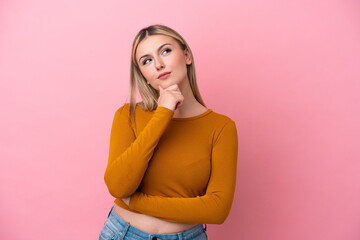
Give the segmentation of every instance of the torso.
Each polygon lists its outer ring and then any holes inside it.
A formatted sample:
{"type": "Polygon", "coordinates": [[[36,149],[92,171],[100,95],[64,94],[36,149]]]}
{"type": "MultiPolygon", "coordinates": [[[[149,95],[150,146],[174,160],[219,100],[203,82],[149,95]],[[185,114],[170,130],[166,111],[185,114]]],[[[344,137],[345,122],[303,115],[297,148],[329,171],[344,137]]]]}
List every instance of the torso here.
{"type": "MultiPolygon", "coordinates": [[[[121,207],[114,203],[114,211],[124,220],[129,223],[133,226],[139,229],[148,233],[155,234],[167,234],[174,233],[187,230],[197,225],[193,223],[182,223],[168,222],[148,215],[135,213],[127,210],[121,207]]],[[[201,114],[208,109],[201,105],[199,108],[197,108],[198,113],[193,115],[201,114]]],[[[144,108],[141,102],[139,105],[143,110],[144,108]]]]}
{"type": "Polygon", "coordinates": [[[150,216],[142,214],[131,212],[121,207],[114,203],[114,211],[124,220],[129,223],[133,226],[145,232],[153,234],[167,234],[174,233],[187,230],[197,225],[192,223],[181,223],[169,222],[150,216]]]}

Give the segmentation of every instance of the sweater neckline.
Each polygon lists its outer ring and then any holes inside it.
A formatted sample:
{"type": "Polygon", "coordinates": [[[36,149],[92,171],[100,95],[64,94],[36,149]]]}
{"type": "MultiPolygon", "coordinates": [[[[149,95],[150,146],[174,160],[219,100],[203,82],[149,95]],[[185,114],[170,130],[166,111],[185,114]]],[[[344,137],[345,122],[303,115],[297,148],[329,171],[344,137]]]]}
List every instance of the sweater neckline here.
{"type": "Polygon", "coordinates": [[[212,112],[212,109],[207,109],[206,111],[202,113],[191,117],[179,118],[172,118],[172,121],[187,121],[197,119],[209,114],[210,113],[212,112]]]}
{"type": "MultiPolygon", "coordinates": [[[[194,120],[205,116],[209,114],[213,111],[213,110],[209,108],[204,112],[202,113],[191,117],[179,118],[172,118],[171,121],[185,121],[194,120]]],[[[150,112],[143,109],[138,105],[135,106],[137,106],[144,112],[150,112]]],[[[153,113],[152,111],[151,113],[153,113]]]]}

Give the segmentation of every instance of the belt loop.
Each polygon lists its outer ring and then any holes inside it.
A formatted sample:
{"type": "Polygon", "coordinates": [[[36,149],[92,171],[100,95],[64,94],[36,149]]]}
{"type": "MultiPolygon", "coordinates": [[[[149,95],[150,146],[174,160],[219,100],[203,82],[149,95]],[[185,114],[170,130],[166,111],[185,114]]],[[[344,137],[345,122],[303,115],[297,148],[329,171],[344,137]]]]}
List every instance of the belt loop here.
{"type": "Polygon", "coordinates": [[[112,207],[108,214],[107,218],[109,218],[110,215],[114,207],[113,205],[112,207]]]}
{"type": "Polygon", "coordinates": [[[184,233],[181,232],[179,233],[178,234],[178,239],[181,240],[183,239],[182,234],[184,233]]]}
{"type": "Polygon", "coordinates": [[[204,229],[203,227],[204,231],[206,231],[207,227],[206,223],[205,225],[205,227],[204,229]]]}
{"type": "Polygon", "coordinates": [[[124,239],[125,236],[129,228],[130,224],[131,223],[127,222],[125,227],[124,228],[121,232],[120,237],[120,239],[124,239]]]}

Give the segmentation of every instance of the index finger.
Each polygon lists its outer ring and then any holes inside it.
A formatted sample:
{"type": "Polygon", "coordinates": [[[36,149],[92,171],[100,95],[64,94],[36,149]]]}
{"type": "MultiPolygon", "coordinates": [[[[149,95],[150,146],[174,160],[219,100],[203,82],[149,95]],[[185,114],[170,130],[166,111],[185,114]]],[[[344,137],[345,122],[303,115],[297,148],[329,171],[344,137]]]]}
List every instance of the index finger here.
{"type": "Polygon", "coordinates": [[[177,90],[178,88],[178,84],[173,84],[171,85],[164,89],[171,90],[177,90]]]}

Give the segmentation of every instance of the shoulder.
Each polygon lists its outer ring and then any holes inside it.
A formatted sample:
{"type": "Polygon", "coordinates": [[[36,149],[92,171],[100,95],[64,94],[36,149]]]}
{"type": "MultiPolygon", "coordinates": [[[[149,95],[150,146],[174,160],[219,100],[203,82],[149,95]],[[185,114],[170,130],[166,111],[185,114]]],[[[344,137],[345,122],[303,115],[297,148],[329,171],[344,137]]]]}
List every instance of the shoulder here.
{"type": "Polygon", "coordinates": [[[118,107],[118,108],[115,113],[118,114],[122,115],[127,114],[129,113],[130,105],[130,103],[124,103],[122,106],[118,107]]]}
{"type": "Polygon", "coordinates": [[[220,128],[222,125],[222,127],[230,123],[236,124],[235,123],[235,122],[230,116],[217,112],[216,113],[213,109],[212,111],[212,115],[213,121],[217,122],[220,128]]]}
{"type": "MultiPolygon", "coordinates": [[[[125,103],[116,110],[117,115],[118,114],[123,115],[128,117],[130,112],[130,104],[131,103],[127,102],[125,103]]],[[[143,103],[141,102],[137,102],[135,106],[135,113],[137,113],[139,109],[141,109],[145,111],[143,107],[143,103]]]]}
{"type": "Polygon", "coordinates": [[[229,116],[222,113],[214,112],[213,110],[212,117],[212,121],[214,125],[214,136],[213,141],[214,139],[215,143],[219,141],[220,138],[232,140],[234,140],[234,138],[237,138],[237,129],[235,121],[229,116]]]}

